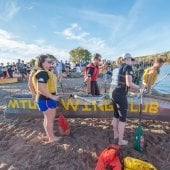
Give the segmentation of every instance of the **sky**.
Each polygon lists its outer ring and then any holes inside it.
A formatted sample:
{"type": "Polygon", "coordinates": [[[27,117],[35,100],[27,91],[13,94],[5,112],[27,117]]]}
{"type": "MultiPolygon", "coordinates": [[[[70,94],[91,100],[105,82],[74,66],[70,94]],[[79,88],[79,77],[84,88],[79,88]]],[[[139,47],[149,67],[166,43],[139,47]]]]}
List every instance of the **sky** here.
{"type": "Polygon", "coordinates": [[[36,57],[37,55],[50,53],[60,60],[69,60],[69,51],[78,47],[84,48],[88,50],[93,54],[96,53],[100,53],[104,59],[114,60],[119,56],[126,52],[131,53],[134,57],[158,53],[170,50],[170,0],[80,0],[9,0],[0,0],[0,62],[16,62],[18,58],[27,62],[36,57]]]}

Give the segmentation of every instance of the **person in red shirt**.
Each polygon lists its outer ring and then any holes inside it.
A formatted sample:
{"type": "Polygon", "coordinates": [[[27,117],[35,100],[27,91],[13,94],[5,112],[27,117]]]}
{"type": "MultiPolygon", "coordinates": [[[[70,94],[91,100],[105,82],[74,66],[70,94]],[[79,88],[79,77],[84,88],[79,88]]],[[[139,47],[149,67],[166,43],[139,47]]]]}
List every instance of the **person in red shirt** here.
{"type": "Polygon", "coordinates": [[[98,86],[97,81],[99,73],[99,67],[101,60],[101,55],[97,53],[93,55],[92,62],[86,66],[85,75],[85,83],[87,84],[87,88],[86,92],[91,95],[93,96],[98,95],[100,95],[100,91],[98,86]]]}

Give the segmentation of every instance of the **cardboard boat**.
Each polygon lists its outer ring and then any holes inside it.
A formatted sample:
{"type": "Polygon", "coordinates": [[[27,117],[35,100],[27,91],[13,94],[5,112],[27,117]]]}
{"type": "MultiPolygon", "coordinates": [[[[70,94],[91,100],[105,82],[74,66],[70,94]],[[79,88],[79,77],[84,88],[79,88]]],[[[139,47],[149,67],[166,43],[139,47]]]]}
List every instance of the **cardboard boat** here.
{"type": "MultiPolygon", "coordinates": [[[[91,97],[78,93],[76,94],[60,94],[59,97],[57,112],[62,112],[66,117],[71,118],[109,118],[113,117],[113,108],[112,101],[108,94],[104,94],[100,96],[95,96],[91,97]]],[[[7,106],[4,113],[6,118],[34,118],[43,117],[43,113],[38,110],[35,102],[31,98],[31,96],[27,94],[21,95],[15,95],[10,97],[7,101],[7,106]]],[[[143,98],[143,107],[142,111],[143,113],[142,117],[146,119],[159,120],[163,120],[170,121],[170,97],[163,96],[157,95],[158,96],[152,95],[144,95],[143,98]]],[[[129,107],[128,112],[128,118],[137,118],[139,114],[139,98],[138,94],[134,93],[130,93],[128,96],[129,107]]]]}
{"type": "Polygon", "coordinates": [[[12,78],[8,78],[0,79],[0,85],[9,84],[18,82],[18,78],[16,77],[12,78]]]}

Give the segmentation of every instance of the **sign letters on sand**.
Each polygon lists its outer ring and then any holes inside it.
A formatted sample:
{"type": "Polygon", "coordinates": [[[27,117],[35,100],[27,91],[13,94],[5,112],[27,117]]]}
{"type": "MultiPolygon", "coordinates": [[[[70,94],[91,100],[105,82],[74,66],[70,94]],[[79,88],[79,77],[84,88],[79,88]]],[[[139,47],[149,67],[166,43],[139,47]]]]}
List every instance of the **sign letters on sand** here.
{"type": "MultiPolygon", "coordinates": [[[[98,111],[109,112],[114,112],[113,105],[109,103],[111,102],[108,100],[103,100],[101,104],[96,104],[96,101],[92,101],[90,105],[88,102],[83,102],[78,99],[75,99],[74,102],[71,98],[69,99],[64,99],[62,98],[60,102],[61,104],[60,106],[64,108],[64,110],[71,110],[76,112],[77,111],[81,108],[81,111],[84,112],[93,112],[98,111]]],[[[8,102],[8,108],[19,109],[37,109],[36,103],[34,102],[30,99],[10,99],[8,102]]],[[[142,111],[144,113],[154,114],[158,114],[159,110],[159,103],[155,101],[149,101],[144,103],[142,111]]],[[[129,102],[129,112],[132,113],[137,113],[139,112],[139,108],[138,103],[136,103],[132,100],[130,101],[129,102]]]]}

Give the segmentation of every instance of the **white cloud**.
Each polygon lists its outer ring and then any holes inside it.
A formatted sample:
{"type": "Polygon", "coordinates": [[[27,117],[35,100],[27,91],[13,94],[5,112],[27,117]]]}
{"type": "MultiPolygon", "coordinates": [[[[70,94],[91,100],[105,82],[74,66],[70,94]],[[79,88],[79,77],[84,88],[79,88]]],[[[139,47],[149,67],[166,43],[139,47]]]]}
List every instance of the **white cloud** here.
{"type": "Polygon", "coordinates": [[[166,37],[170,37],[170,24],[167,22],[164,23],[158,22],[155,24],[152,23],[152,20],[150,26],[144,27],[142,26],[140,30],[140,27],[136,27],[145,16],[146,18],[146,13],[144,16],[144,11],[145,13],[149,12],[144,10],[145,6],[147,5],[147,0],[137,0],[139,1],[135,1],[135,2],[131,8],[126,18],[125,22],[123,26],[118,32],[119,37],[118,35],[120,41],[117,41],[117,43],[115,43],[115,47],[118,51],[122,53],[126,51],[131,52],[134,56],[138,56],[152,54],[170,50],[169,49],[170,40],[166,37]]]}
{"type": "Polygon", "coordinates": [[[135,56],[142,55],[152,54],[167,51],[170,49],[169,44],[170,44],[170,40],[166,37],[170,37],[170,24],[164,25],[157,24],[147,28],[141,32],[137,35],[129,37],[129,40],[127,38],[124,43],[122,45],[124,44],[124,47],[127,48],[131,49],[134,53],[135,56]],[[134,44],[132,48],[127,45],[126,42],[127,41],[130,41],[130,38],[132,42],[129,44],[134,44]]]}
{"type": "Polygon", "coordinates": [[[143,8],[146,4],[145,3],[146,0],[137,0],[133,5],[129,12],[127,17],[126,20],[126,25],[125,29],[127,34],[129,30],[130,31],[131,31],[137,22],[137,21],[141,20],[139,18],[142,11],[143,14],[143,8]]]}
{"type": "Polygon", "coordinates": [[[83,32],[81,27],[76,23],[75,23],[71,25],[71,27],[65,29],[61,32],[55,32],[55,34],[59,34],[64,35],[66,39],[78,40],[82,40],[88,35],[90,34],[86,32],[83,32]]]}
{"type": "Polygon", "coordinates": [[[9,34],[7,31],[0,29],[0,38],[8,39],[11,38],[10,32],[9,34]]]}
{"type": "Polygon", "coordinates": [[[0,20],[8,21],[12,19],[17,13],[20,9],[19,5],[18,7],[17,5],[14,1],[2,0],[0,3],[0,12],[1,10],[0,16],[0,20]]]}
{"type": "Polygon", "coordinates": [[[105,40],[104,40],[100,38],[92,37],[93,38],[88,38],[80,42],[80,46],[84,46],[82,47],[86,48],[93,53],[96,53],[97,52],[106,57],[103,58],[108,58],[108,55],[109,57],[112,53],[113,55],[113,49],[112,49],[106,44],[105,40]]]}
{"type": "Polygon", "coordinates": [[[134,3],[126,16],[115,15],[104,13],[99,13],[95,11],[81,11],[80,13],[85,14],[80,17],[88,21],[92,21],[95,23],[99,24],[99,28],[101,29],[104,27],[108,28],[108,35],[110,32],[110,37],[105,37],[105,39],[98,37],[96,42],[97,43],[93,43],[93,41],[89,41],[89,47],[91,43],[95,50],[98,50],[102,52],[107,56],[116,56],[120,55],[125,52],[131,52],[134,56],[156,53],[161,51],[165,51],[169,50],[170,39],[166,38],[170,36],[170,24],[167,22],[163,24],[159,22],[156,25],[151,22],[150,26],[144,27],[140,27],[144,29],[140,29],[137,24],[142,24],[141,19],[146,16],[147,11],[144,10],[147,4],[147,0],[139,0],[134,3]],[[97,44],[101,39],[102,45],[97,44]]]}
{"type": "Polygon", "coordinates": [[[45,40],[43,39],[39,39],[35,40],[35,43],[39,45],[41,45],[45,44],[45,40]]]}
{"type": "Polygon", "coordinates": [[[105,13],[100,13],[96,11],[80,11],[81,18],[85,19],[89,21],[94,21],[92,22],[97,23],[104,27],[106,27],[112,30],[112,33],[113,35],[116,34],[125,22],[126,21],[124,17],[120,15],[109,14],[105,13]]]}
{"type": "MultiPolygon", "coordinates": [[[[63,57],[63,59],[66,59],[68,57],[68,53],[67,50],[63,49],[58,49],[55,47],[51,45],[46,45],[41,39],[41,45],[37,44],[35,44],[27,43],[21,40],[16,39],[13,35],[4,30],[1,30],[0,28],[0,60],[5,62],[10,61],[16,61],[16,59],[20,58],[26,61],[29,61],[36,56],[40,54],[44,54],[48,53],[52,54],[57,57],[63,57]]],[[[39,42],[40,44],[40,39],[39,42]]]]}
{"type": "Polygon", "coordinates": [[[63,35],[65,38],[66,39],[73,40],[77,40],[77,46],[80,46],[89,50],[90,52],[95,53],[97,52],[104,55],[107,59],[107,56],[111,56],[112,53],[113,55],[113,48],[109,47],[104,39],[97,37],[91,36],[91,34],[84,31],[83,30],[80,25],[73,23],[75,24],[71,24],[71,27],[64,29],[64,31],[60,32],[55,32],[55,34],[63,35]],[[77,32],[78,30],[78,34],[77,32]]]}

